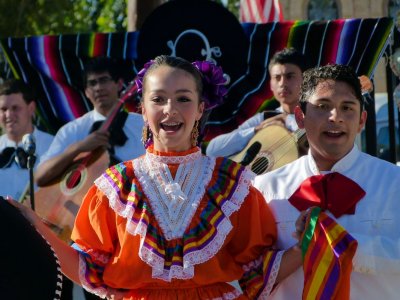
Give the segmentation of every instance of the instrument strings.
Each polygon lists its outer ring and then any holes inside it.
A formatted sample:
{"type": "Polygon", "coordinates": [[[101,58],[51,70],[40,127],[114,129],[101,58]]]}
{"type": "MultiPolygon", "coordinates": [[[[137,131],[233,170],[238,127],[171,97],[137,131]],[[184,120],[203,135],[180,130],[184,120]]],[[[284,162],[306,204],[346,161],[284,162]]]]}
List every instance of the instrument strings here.
{"type": "MultiPolygon", "coordinates": [[[[275,152],[279,154],[273,156],[277,159],[275,159],[274,162],[279,162],[289,151],[292,148],[293,138],[291,135],[287,135],[280,138],[273,146],[268,149],[272,150],[269,152],[275,152]]],[[[265,172],[269,169],[271,163],[268,158],[258,155],[253,161],[251,165],[251,170],[255,173],[259,175],[265,172]]],[[[304,130],[298,130],[293,133],[296,135],[297,141],[304,134],[304,130]]]]}

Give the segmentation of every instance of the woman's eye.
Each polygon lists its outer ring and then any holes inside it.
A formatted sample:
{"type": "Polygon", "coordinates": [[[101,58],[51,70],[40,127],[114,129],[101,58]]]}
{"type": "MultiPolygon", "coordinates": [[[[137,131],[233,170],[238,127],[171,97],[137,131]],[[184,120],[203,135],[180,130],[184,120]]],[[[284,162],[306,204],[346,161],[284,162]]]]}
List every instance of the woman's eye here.
{"type": "Polygon", "coordinates": [[[164,100],[160,97],[152,97],[151,100],[152,102],[159,103],[163,101],[164,100]]]}
{"type": "Polygon", "coordinates": [[[180,97],[179,96],[178,101],[183,102],[190,102],[191,100],[187,97],[180,97]]]}
{"type": "Polygon", "coordinates": [[[330,107],[326,104],[320,103],[322,104],[318,104],[317,107],[320,109],[325,110],[329,108],[330,107]]]}

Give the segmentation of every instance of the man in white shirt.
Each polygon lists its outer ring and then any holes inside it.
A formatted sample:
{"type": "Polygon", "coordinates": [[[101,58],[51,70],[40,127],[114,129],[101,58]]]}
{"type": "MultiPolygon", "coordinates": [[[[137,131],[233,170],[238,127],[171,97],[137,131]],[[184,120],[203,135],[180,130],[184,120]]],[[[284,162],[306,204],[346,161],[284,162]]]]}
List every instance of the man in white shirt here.
{"type": "Polygon", "coordinates": [[[226,157],[231,156],[243,150],[256,133],[262,129],[270,125],[279,125],[285,127],[292,132],[298,129],[293,113],[295,108],[298,103],[300,88],[302,80],[302,73],[306,68],[306,61],[303,55],[293,48],[286,48],[275,53],[271,59],[268,66],[270,77],[270,87],[276,100],[280,103],[280,107],[274,111],[267,111],[258,113],[243,123],[236,129],[232,132],[220,135],[212,139],[209,143],[206,149],[207,156],[221,156],[226,157]]]}
{"type": "MultiPolygon", "coordinates": [[[[367,115],[363,108],[363,100],[358,77],[351,68],[339,65],[332,65],[308,70],[304,74],[300,99],[300,106],[296,107],[295,114],[299,127],[305,129],[310,147],[308,155],[301,157],[295,161],[276,170],[256,177],[254,186],[261,191],[272,210],[276,219],[278,234],[277,248],[285,249],[296,241],[292,236],[291,230],[300,210],[317,205],[333,218],[359,243],[352,261],[353,266],[350,278],[350,299],[397,299],[400,292],[400,211],[398,207],[400,191],[400,168],[393,164],[361,152],[355,144],[356,135],[361,131],[366,121],[367,115]],[[336,182],[335,189],[329,181],[335,182],[334,177],[344,179],[336,182]],[[362,191],[356,198],[351,197],[355,190],[362,191]],[[325,185],[319,185],[325,179],[325,185]]],[[[304,277],[302,268],[299,268],[276,287],[269,299],[302,299],[304,277]]]]}
{"type": "Polygon", "coordinates": [[[85,94],[93,105],[94,109],[79,118],[68,123],[61,127],[58,131],[51,146],[41,160],[35,176],[39,186],[46,185],[63,174],[71,165],[74,159],[80,154],[86,152],[90,152],[101,147],[108,148],[111,160],[111,164],[132,159],[144,154],[145,150],[141,142],[141,134],[143,126],[143,119],[141,115],[136,113],[126,113],[121,109],[110,127],[114,127],[114,130],[103,130],[94,124],[105,120],[113,110],[118,102],[119,96],[123,83],[114,60],[106,57],[99,57],[91,60],[85,67],[84,76],[85,94]]]}
{"type": "Polygon", "coordinates": [[[0,167],[1,195],[6,196],[11,196],[13,199],[20,200],[27,194],[29,185],[29,171],[27,168],[27,154],[24,150],[22,139],[25,134],[32,134],[36,141],[36,148],[35,155],[36,159],[35,168],[39,159],[48,148],[53,139],[53,136],[36,128],[33,124],[33,118],[35,114],[36,104],[28,86],[22,80],[10,79],[1,84],[0,89],[0,124],[4,134],[0,136],[0,167]]]}

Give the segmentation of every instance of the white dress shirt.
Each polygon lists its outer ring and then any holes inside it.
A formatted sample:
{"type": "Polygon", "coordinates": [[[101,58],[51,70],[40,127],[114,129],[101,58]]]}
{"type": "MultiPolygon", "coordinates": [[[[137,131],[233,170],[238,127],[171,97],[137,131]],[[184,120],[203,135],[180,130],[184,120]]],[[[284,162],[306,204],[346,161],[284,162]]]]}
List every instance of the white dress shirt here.
{"type": "MultiPolygon", "coordinates": [[[[96,111],[93,110],[66,124],[59,129],[49,149],[41,159],[40,162],[45,161],[60,154],[70,145],[86,138],[89,134],[93,123],[100,120],[105,120],[105,117],[96,111]]],[[[145,153],[145,149],[141,141],[142,130],[144,122],[142,116],[136,113],[129,113],[124,125],[123,130],[128,139],[124,145],[120,146],[114,146],[115,152],[115,156],[122,161],[130,160],[139,156],[145,153]]]]}
{"type": "MultiPolygon", "coordinates": [[[[351,285],[350,298],[356,300],[399,299],[400,287],[400,167],[362,152],[361,153],[355,145],[351,152],[334,165],[331,171],[339,172],[359,184],[366,193],[365,197],[358,202],[355,215],[344,215],[336,219],[358,242],[358,247],[353,262],[353,271],[351,277],[351,285]]],[[[291,234],[295,231],[295,222],[300,212],[288,202],[289,198],[306,178],[319,174],[313,157],[309,154],[281,168],[259,176],[255,177],[255,187],[261,191],[269,204],[276,218],[278,233],[277,248],[286,249],[297,243],[291,234]]],[[[276,287],[269,299],[301,299],[303,287],[303,272],[300,268],[276,287]]],[[[328,212],[331,217],[335,218],[328,212]]]]}
{"type": "MultiPolygon", "coordinates": [[[[19,200],[29,186],[29,169],[25,169],[20,167],[16,162],[13,162],[9,168],[4,168],[0,169],[0,180],[1,184],[0,191],[0,195],[5,196],[10,196],[14,199],[19,200]]],[[[35,169],[41,156],[46,152],[50,145],[54,137],[51,135],[36,128],[35,128],[33,132],[35,139],[36,148],[35,155],[36,156],[35,169]]],[[[18,143],[18,145],[13,141],[9,140],[6,134],[3,134],[0,138],[0,152],[7,147],[19,147],[23,148],[22,142],[18,143]]]]}

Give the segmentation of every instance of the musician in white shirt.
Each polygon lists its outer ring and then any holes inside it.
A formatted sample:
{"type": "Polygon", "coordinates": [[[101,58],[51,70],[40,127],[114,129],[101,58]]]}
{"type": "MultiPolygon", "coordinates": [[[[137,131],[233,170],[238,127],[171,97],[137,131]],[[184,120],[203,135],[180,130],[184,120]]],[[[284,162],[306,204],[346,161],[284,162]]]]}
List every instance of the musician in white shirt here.
{"type": "Polygon", "coordinates": [[[122,116],[120,124],[122,128],[115,128],[111,135],[108,130],[104,130],[97,128],[94,131],[92,127],[96,121],[104,121],[117,105],[119,97],[119,93],[122,88],[123,81],[113,60],[105,57],[99,57],[91,60],[85,67],[84,81],[85,87],[85,94],[93,105],[94,109],[79,118],[68,123],[59,129],[52,144],[41,160],[36,173],[36,179],[39,186],[43,186],[62,175],[71,165],[74,159],[82,152],[90,152],[100,147],[111,149],[113,150],[108,152],[115,157],[116,162],[129,160],[144,154],[145,150],[141,140],[141,133],[143,126],[143,120],[140,114],[134,113],[129,113],[125,114],[121,110],[116,118],[122,116]],[[116,136],[124,133],[125,137],[121,143],[112,145],[112,139],[116,136]]]}
{"type": "Polygon", "coordinates": [[[293,48],[286,48],[275,53],[271,59],[268,66],[270,77],[270,87],[276,100],[280,103],[280,107],[274,111],[260,112],[244,122],[238,128],[231,132],[217,136],[210,141],[206,149],[207,156],[222,156],[226,157],[231,156],[243,150],[256,133],[262,129],[270,125],[278,125],[286,127],[290,131],[294,131],[298,129],[293,113],[297,104],[302,80],[302,73],[306,68],[306,61],[303,55],[293,48]]]}
{"type": "MultiPolygon", "coordinates": [[[[294,110],[299,127],[305,128],[310,148],[308,155],[301,157],[295,161],[276,170],[256,177],[254,186],[259,189],[272,209],[277,223],[278,233],[277,247],[283,249],[295,242],[291,231],[299,212],[296,207],[312,200],[314,205],[320,202],[326,213],[336,220],[359,243],[352,262],[353,266],[350,281],[350,298],[355,300],[398,299],[400,291],[400,212],[399,208],[400,182],[400,167],[359,151],[355,143],[356,136],[362,129],[366,121],[366,113],[363,109],[363,99],[357,75],[349,67],[335,65],[312,69],[305,72],[299,107],[294,110]],[[330,173],[330,178],[346,176],[346,180],[337,189],[320,189],[315,178],[322,178],[330,173]],[[354,183],[366,193],[355,199],[349,196],[355,190],[354,183]],[[351,203],[351,209],[340,214],[334,213],[351,203]],[[307,197],[292,197],[300,191],[307,191],[307,197]],[[340,193],[344,194],[339,197],[332,196],[340,193]],[[320,196],[313,199],[313,195],[320,196]],[[350,185],[351,189],[346,191],[350,185]]],[[[268,299],[302,299],[304,277],[302,268],[298,268],[295,272],[279,284],[268,299]]],[[[325,185],[329,188],[329,182],[325,181],[325,185]]]]}
{"type": "Polygon", "coordinates": [[[25,134],[32,134],[36,141],[36,148],[35,152],[36,162],[35,167],[40,157],[48,148],[53,139],[53,136],[35,127],[33,123],[33,119],[35,114],[36,104],[28,86],[21,80],[11,79],[4,82],[0,87],[0,124],[4,133],[0,138],[0,156],[1,164],[0,169],[1,195],[5,196],[9,195],[14,199],[21,200],[27,193],[29,185],[29,171],[27,168],[27,155],[23,150],[22,139],[25,134]]]}

